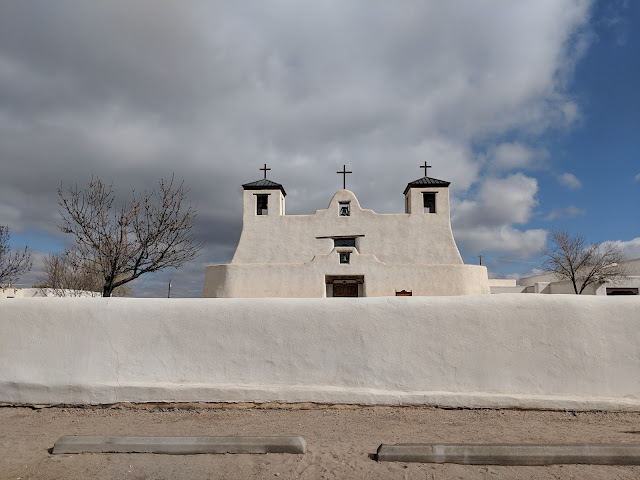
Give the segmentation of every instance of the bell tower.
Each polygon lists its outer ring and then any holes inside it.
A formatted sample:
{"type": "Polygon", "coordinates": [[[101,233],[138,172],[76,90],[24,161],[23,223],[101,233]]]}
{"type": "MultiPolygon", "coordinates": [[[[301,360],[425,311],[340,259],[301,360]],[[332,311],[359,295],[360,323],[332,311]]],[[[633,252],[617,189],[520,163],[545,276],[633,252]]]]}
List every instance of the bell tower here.
{"type": "Polygon", "coordinates": [[[262,216],[280,216],[285,215],[285,201],[286,193],[282,185],[267,179],[267,171],[271,170],[265,163],[263,168],[259,169],[264,172],[264,178],[253,182],[242,185],[244,191],[243,198],[243,218],[262,216]]]}
{"type": "Polygon", "coordinates": [[[419,167],[425,169],[425,176],[409,183],[405,189],[404,193],[405,199],[405,213],[413,215],[435,215],[449,219],[449,193],[448,189],[450,182],[437,179],[426,176],[427,169],[432,167],[425,161],[424,165],[419,167]]]}

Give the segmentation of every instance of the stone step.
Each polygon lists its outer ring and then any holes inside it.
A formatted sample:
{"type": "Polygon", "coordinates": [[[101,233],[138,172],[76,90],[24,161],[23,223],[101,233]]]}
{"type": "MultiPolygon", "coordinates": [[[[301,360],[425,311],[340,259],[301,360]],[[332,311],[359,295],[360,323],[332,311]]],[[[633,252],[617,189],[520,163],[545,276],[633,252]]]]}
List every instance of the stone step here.
{"type": "Polygon", "coordinates": [[[149,453],[182,455],[191,454],[222,454],[227,453],[246,454],[286,453],[299,454],[306,453],[306,442],[301,436],[212,436],[190,437],[160,436],[63,436],[55,444],[51,453],[55,454],[96,453],[149,453]]]}
{"type": "Polygon", "coordinates": [[[521,466],[563,464],[635,465],[640,465],[640,444],[591,444],[559,445],[521,444],[381,444],[378,449],[377,456],[378,461],[438,463],[451,463],[471,465],[516,465],[521,466]]]}

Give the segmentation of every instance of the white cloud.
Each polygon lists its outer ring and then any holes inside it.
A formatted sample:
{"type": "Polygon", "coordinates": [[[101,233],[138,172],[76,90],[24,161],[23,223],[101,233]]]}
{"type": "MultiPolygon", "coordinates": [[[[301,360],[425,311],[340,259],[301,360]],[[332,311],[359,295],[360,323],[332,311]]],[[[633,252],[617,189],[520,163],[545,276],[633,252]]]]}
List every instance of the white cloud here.
{"type": "Polygon", "coordinates": [[[538,253],[545,244],[546,240],[547,232],[541,229],[531,229],[522,231],[508,225],[504,225],[497,228],[483,227],[477,227],[472,230],[455,231],[458,243],[473,252],[479,252],[492,251],[503,252],[515,255],[521,258],[527,258],[538,253]]]}
{"type": "Polygon", "coordinates": [[[585,209],[581,209],[577,207],[573,206],[569,206],[568,208],[567,206],[566,212],[568,216],[574,216],[587,214],[585,209]]]}
{"type": "MultiPolygon", "coordinates": [[[[538,268],[534,268],[524,272],[500,273],[489,271],[489,278],[511,279],[520,280],[518,279],[531,276],[538,275],[545,273],[542,269],[538,268]]],[[[499,263],[500,259],[497,259],[499,263]]]]}
{"type": "Polygon", "coordinates": [[[490,163],[494,168],[501,169],[519,169],[537,166],[548,157],[548,153],[544,150],[536,150],[516,142],[512,143],[502,143],[490,149],[487,156],[490,163]]]}
{"type": "Polygon", "coordinates": [[[534,268],[530,270],[522,273],[518,273],[512,274],[508,277],[511,278],[518,278],[516,279],[524,278],[532,276],[540,275],[546,273],[543,269],[538,268],[534,268]]]}
{"type": "Polygon", "coordinates": [[[476,180],[478,172],[479,165],[473,161],[471,150],[466,146],[458,142],[454,142],[441,138],[436,137],[426,139],[410,151],[411,157],[415,164],[419,165],[421,161],[428,160],[429,165],[434,166],[428,172],[428,176],[444,179],[451,182],[456,190],[460,189],[465,190],[476,180]],[[437,159],[434,161],[429,159],[437,159]]]}
{"type": "Polygon", "coordinates": [[[546,231],[541,229],[521,230],[514,228],[513,224],[524,224],[528,222],[537,203],[536,195],[538,187],[536,180],[521,173],[516,173],[500,179],[490,178],[483,183],[475,199],[462,201],[452,209],[452,223],[456,239],[462,247],[472,252],[478,252],[491,250],[512,253],[524,258],[534,254],[543,246],[546,239],[546,231]]]}
{"type": "Polygon", "coordinates": [[[516,173],[500,179],[490,178],[483,182],[477,196],[474,200],[465,200],[456,206],[452,213],[452,221],[456,227],[465,228],[480,226],[497,226],[515,223],[525,224],[531,216],[533,208],[537,205],[536,195],[538,187],[536,179],[527,176],[521,173],[516,173]]]}
{"type": "Polygon", "coordinates": [[[618,247],[622,250],[624,258],[627,259],[633,259],[640,258],[640,237],[638,237],[628,241],[621,241],[619,240],[606,242],[614,245],[618,247]]]}
{"type": "Polygon", "coordinates": [[[570,206],[564,209],[560,208],[554,208],[545,218],[545,220],[552,220],[558,218],[562,218],[571,217],[579,215],[586,215],[586,210],[574,206],[570,206]]]}
{"type": "Polygon", "coordinates": [[[566,120],[567,124],[572,124],[579,118],[580,114],[579,106],[575,102],[571,101],[568,101],[562,105],[561,110],[566,120]]]}
{"type": "Polygon", "coordinates": [[[640,173],[638,173],[634,178],[635,181],[640,181],[640,173]]]}
{"type": "Polygon", "coordinates": [[[582,185],[581,181],[574,175],[570,173],[563,173],[557,176],[559,182],[567,187],[571,189],[579,189],[582,185]]]}
{"type": "Polygon", "coordinates": [[[429,2],[328,1],[324,2],[184,2],[128,1],[86,2],[62,0],[54,3],[17,2],[0,17],[0,158],[11,160],[0,176],[0,203],[8,219],[19,218],[25,230],[35,228],[54,230],[59,182],[84,184],[93,173],[123,189],[152,189],[158,178],[176,172],[191,189],[189,198],[198,204],[198,238],[207,244],[204,261],[225,261],[218,252],[232,252],[241,227],[241,184],[261,177],[257,169],[266,161],[272,169],[270,177],[286,186],[288,213],[308,213],[325,206],[340,183],[336,172],[344,163],[355,173],[346,179],[365,207],[383,212],[402,211],[402,191],[407,182],[422,176],[417,166],[426,160],[434,167],[428,174],[452,182],[452,200],[461,210],[456,225],[465,245],[528,252],[544,232],[513,228],[530,220],[538,184],[526,176],[481,180],[478,148],[496,144],[490,153],[495,172],[533,166],[546,158],[544,150],[531,148],[544,132],[572,124],[581,113],[565,82],[590,41],[586,28],[591,4],[587,1],[505,2],[501,0],[429,2]],[[464,196],[478,185],[479,193],[469,198],[464,196]]]}

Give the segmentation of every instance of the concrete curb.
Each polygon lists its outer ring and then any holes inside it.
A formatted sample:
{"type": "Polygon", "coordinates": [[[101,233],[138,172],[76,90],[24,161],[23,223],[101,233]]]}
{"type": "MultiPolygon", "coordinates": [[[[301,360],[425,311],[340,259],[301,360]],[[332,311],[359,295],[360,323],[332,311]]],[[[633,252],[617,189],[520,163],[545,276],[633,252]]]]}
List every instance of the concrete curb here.
{"type": "Polygon", "coordinates": [[[378,461],[414,462],[433,463],[451,463],[471,465],[512,465],[527,466],[561,464],[635,465],[640,465],[640,444],[593,444],[571,445],[550,445],[522,444],[518,445],[466,444],[381,444],[376,452],[378,461]]]}
{"type": "Polygon", "coordinates": [[[234,436],[176,437],[107,436],[63,436],[55,444],[51,453],[55,454],[98,453],[148,453],[181,455],[194,454],[222,454],[227,453],[246,454],[286,453],[297,454],[306,453],[306,442],[301,436],[245,437],[234,436]]]}

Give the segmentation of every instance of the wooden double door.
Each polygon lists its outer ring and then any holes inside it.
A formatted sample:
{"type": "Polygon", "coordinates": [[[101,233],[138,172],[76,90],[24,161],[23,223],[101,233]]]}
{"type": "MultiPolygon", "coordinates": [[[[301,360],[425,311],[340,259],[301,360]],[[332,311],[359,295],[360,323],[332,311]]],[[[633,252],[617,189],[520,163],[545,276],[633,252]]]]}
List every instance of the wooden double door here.
{"type": "Polygon", "coordinates": [[[358,297],[358,283],[333,283],[333,297],[358,297]]]}
{"type": "Polygon", "coordinates": [[[359,285],[364,284],[364,275],[335,275],[333,276],[326,276],[325,279],[326,283],[332,286],[332,292],[331,296],[336,297],[359,297],[359,285]]]}

